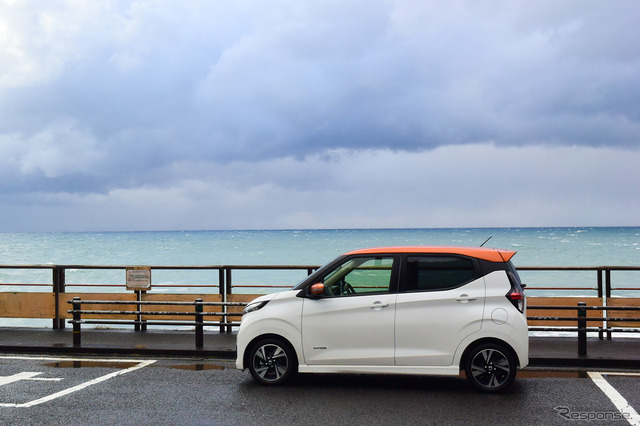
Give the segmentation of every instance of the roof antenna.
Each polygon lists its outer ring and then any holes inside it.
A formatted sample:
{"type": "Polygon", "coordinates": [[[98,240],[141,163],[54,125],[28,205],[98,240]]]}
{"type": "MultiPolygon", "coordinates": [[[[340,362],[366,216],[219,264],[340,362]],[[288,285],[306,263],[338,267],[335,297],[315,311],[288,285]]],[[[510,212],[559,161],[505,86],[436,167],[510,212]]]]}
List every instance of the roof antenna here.
{"type": "Polygon", "coordinates": [[[492,237],[493,236],[489,236],[480,246],[481,247],[483,247],[492,237]]]}

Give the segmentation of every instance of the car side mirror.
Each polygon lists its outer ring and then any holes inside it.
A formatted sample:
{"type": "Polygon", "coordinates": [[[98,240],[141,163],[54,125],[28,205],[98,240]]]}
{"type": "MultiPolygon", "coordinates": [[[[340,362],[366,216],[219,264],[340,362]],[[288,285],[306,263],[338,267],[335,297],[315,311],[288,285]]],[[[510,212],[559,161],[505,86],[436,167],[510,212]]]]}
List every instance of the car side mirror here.
{"type": "Polygon", "coordinates": [[[310,296],[315,298],[323,296],[325,292],[325,288],[324,283],[321,282],[310,285],[309,294],[310,296]]]}

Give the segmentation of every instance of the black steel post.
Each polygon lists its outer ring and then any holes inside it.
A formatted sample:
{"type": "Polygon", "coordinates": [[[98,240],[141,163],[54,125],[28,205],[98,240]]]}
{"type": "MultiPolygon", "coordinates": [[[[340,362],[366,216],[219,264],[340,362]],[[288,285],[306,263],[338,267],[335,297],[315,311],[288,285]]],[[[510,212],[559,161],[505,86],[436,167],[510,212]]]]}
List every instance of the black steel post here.
{"type": "MultiPolygon", "coordinates": [[[[141,329],[141,314],[139,313],[137,314],[136,315],[136,320],[134,326],[134,331],[140,331],[141,329]]],[[[141,295],[139,290],[133,290],[136,295],[136,301],[141,301],[141,295]]],[[[141,304],[138,303],[134,306],[136,306],[136,311],[140,312],[141,310],[141,304]]]]}
{"type": "Polygon", "coordinates": [[[598,297],[603,297],[603,269],[598,269],[597,272],[597,289],[598,297]]]}
{"type": "MultiPolygon", "coordinates": [[[[603,305],[606,305],[607,301],[607,298],[602,296],[604,295],[603,290],[603,270],[598,268],[597,273],[597,285],[598,297],[603,299],[603,305]]],[[[602,330],[598,332],[598,336],[599,340],[603,340],[603,332],[602,330]]],[[[605,321],[603,321],[603,326],[608,329],[608,323],[605,321]]],[[[602,316],[606,318],[606,311],[602,310],[602,316]]]]}
{"type": "Polygon", "coordinates": [[[587,356],[587,334],[586,329],[587,325],[586,316],[586,302],[578,302],[578,356],[587,356]]]}
{"type": "MultiPolygon", "coordinates": [[[[140,325],[140,331],[147,331],[147,320],[143,319],[143,315],[141,314],[139,315],[140,325]]],[[[139,292],[138,301],[142,301],[143,295],[146,294],[146,290],[140,290],[139,292]]],[[[138,303],[138,311],[142,311],[142,305],[138,303]]]]}
{"type": "MultiPolygon", "coordinates": [[[[232,295],[232,272],[231,268],[227,268],[226,273],[226,278],[225,282],[226,288],[226,295],[232,295]]],[[[227,324],[225,331],[229,333],[232,332],[232,326],[227,324]]],[[[226,304],[223,308],[223,313],[228,313],[228,307],[226,304]]],[[[224,322],[227,323],[229,322],[229,318],[226,314],[223,319],[224,322]]],[[[224,302],[228,302],[227,297],[225,296],[224,302]]]]}
{"type": "MultiPolygon", "coordinates": [[[[612,296],[611,272],[611,270],[609,269],[605,269],[605,288],[606,300],[608,301],[612,296]]],[[[607,333],[607,340],[611,340],[612,338],[612,334],[610,330],[608,328],[607,333]]]]}
{"type": "Polygon", "coordinates": [[[202,316],[203,308],[203,304],[202,306],[203,299],[199,298],[195,300],[195,320],[196,324],[195,329],[195,344],[198,349],[203,348],[203,314],[202,316]]]}
{"type": "Polygon", "coordinates": [[[55,310],[52,328],[55,329],[61,329],[65,328],[65,321],[62,315],[60,315],[61,306],[60,305],[61,300],[60,294],[65,292],[65,271],[64,267],[59,266],[55,266],[52,270],[52,284],[54,296],[55,310]]]}
{"type": "Polygon", "coordinates": [[[73,347],[81,347],[81,312],[80,314],[81,306],[81,297],[74,297],[72,301],[73,313],[73,347]]]}
{"type": "MultiPolygon", "coordinates": [[[[223,302],[227,301],[226,291],[225,272],[225,268],[220,268],[219,271],[219,293],[223,302]]],[[[220,322],[219,331],[220,333],[224,333],[225,329],[222,319],[220,322]]]]}

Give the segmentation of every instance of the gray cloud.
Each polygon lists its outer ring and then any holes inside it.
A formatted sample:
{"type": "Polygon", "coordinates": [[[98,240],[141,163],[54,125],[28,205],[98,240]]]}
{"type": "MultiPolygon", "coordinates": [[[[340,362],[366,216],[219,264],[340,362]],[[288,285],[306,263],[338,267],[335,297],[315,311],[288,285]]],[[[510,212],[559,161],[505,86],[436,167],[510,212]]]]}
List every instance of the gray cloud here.
{"type": "Polygon", "coordinates": [[[0,217],[0,224],[11,224],[11,230],[132,230],[199,229],[416,227],[583,226],[630,225],[637,223],[640,202],[629,194],[636,193],[640,175],[640,151],[623,151],[606,148],[567,147],[550,148],[541,146],[501,148],[491,145],[453,145],[419,153],[380,151],[333,151],[330,156],[312,156],[300,161],[291,157],[257,162],[237,162],[221,165],[204,162],[176,164],[164,174],[172,176],[168,183],[112,190],[104,194],[80,194],[71,192],[14,194],[4,196],[0,217]]]}
{"type": "MultiPolygon", "coordinates": [[[[279,159],[330,158],[340,152],[378,151],[418,153],[449,145],[490,144],[499,148],[537,146],[558,147],[612,147],[623,151],[637,150],[640,137],[640,37],[637,29],[640,19],[640,3],[620,0],[615,6],[597,1],[521,1],[473,2],[352,1],[194,2],[151,1],[41,2],[37,4],[3,3],[0,11],[0,79],[0,194],[63,193],[89,197],[122,191],[172,187],[178,181],[201,178],[192,174],[195,169],[215,180],[228,164],[277,163],[279,159]]],[[[321,191],[329,183],[297,174],[290,179],[321,191]]],[[[256,178],[250,173],[233,180],[237,183],[256,178]]]]}

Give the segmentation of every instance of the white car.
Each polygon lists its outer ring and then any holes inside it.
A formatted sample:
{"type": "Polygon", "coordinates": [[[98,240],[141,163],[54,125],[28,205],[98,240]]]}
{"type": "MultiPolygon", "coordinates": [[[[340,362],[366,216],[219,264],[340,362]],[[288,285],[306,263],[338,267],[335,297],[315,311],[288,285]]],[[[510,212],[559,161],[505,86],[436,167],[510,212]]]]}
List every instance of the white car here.
{"type": "Polygon", "coordinates": [[[518,368],[528,365],[528,334],[523,286],[510,260],[516,252],[486,248],[446,247],[390,247],[358,250],[347,253],[315,272],[291,290],[258,297],[246,306],[237,338],[237,369],[249,369],[256,382],[267,385],[283,384],[296,373],[376,373],[458,375],[464,370],[469,381],[476,389],[487,392],[501,392],[512,384],[518,368]]]}

